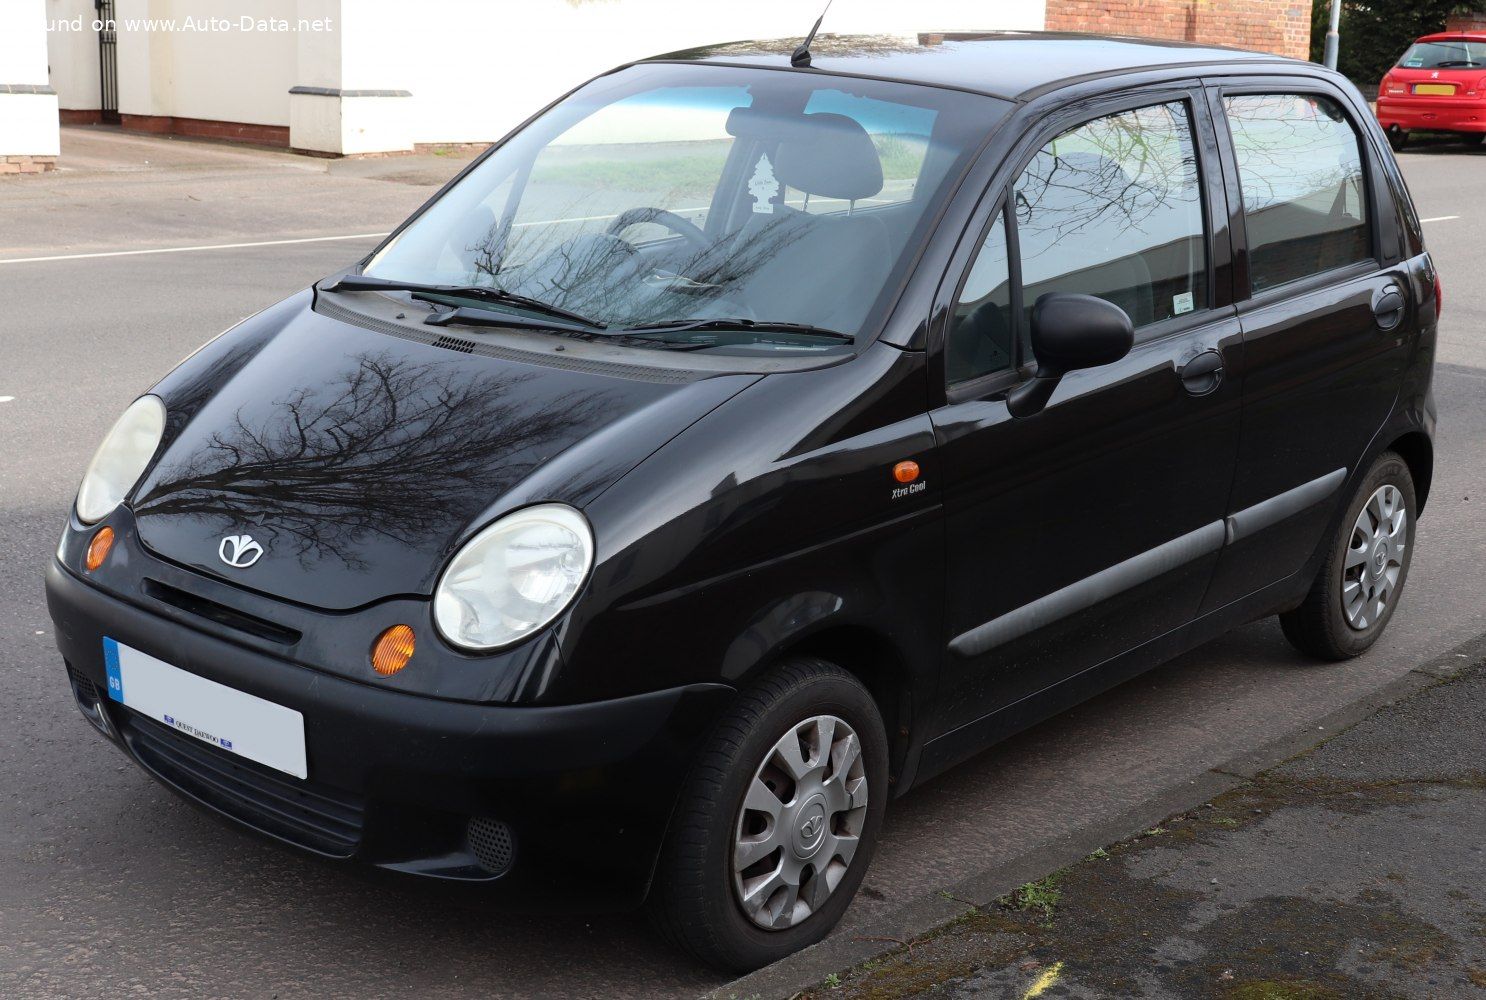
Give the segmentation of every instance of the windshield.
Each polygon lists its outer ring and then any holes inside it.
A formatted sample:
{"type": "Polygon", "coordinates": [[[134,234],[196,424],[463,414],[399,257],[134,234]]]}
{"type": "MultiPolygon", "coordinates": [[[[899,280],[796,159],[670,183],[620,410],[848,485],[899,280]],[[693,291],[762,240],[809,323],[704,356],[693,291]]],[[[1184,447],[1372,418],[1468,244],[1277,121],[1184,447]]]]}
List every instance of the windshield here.
{"type": "MultiPolygon", "coordinates": [[[[374,256],[364,274],[388,280],[497,289],[581,316],[612,331],[661,326],[667,339],[729,347],[840,348],[844,334],[857,337],[888,299],[957,177],[1008,106],[997,99],[932,88],[812,74],[651,63],[599,78],[536,120],[484,160],[374,256]]],[[[524,312],[519,303],[487,294],[459,302],[468,311],[524,312]]]]}
{"type": "Polygon", "coordinates": [[[1443,40],[1428,42],[1417,42],[1408,49],[1398,63],[1400,68],[1486,68],[1486,42],[1459,40],[1443,40]]]}

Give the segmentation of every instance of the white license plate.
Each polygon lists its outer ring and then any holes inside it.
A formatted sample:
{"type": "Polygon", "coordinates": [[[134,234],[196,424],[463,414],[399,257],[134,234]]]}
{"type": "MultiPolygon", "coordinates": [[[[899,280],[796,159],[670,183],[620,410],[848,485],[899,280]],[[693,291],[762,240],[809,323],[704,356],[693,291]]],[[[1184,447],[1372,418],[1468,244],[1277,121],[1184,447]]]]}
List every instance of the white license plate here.
{"type": "Polygon", "coordinates": [[[103,643],[110,698],[179,732],[238,755],[303,779],[308,776],[302,713],[177,668],[157,658],[105,637],[103,643]]]}

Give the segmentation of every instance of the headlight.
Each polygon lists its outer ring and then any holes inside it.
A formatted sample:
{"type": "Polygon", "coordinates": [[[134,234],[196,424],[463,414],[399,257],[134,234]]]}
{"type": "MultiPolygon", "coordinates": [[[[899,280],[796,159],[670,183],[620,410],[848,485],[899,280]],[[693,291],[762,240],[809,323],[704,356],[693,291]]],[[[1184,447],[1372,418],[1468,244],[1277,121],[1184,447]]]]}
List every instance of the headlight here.
{"type": "Polygon", "coordinates": [[[81,521],[90,524],[97,522],[117,507],[142,475],[158,447],[164,432],[166,411],[159,397],[145,395],[131,404],[110,430],[90,462],[76,499],[76,513],[81,521]]]}
{"type": "Polygon", "coordinates": [[[519,510],[495,522],[471,539],[452,559],[436,588],[433,608],[436,625],[443,636],[454,645],[473,650],[489,650],[515,643],[551,622],[570,604],[586,577],[593,560],[593,537],[585,518],[576,509],[560,504],[545,504],[519,510]]]}

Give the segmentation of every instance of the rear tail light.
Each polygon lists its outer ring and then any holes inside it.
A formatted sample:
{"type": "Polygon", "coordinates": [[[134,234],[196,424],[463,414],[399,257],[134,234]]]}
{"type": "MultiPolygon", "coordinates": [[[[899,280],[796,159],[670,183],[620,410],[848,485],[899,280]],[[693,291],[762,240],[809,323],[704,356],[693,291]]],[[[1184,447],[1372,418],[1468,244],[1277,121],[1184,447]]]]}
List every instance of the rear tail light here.
{"type": "Polygon", "coordinates": [[[1442,313],[1442,283],[1437,269],[1434,276],[1434,294],[1436,309],[1436,321],[1442,313]]]}

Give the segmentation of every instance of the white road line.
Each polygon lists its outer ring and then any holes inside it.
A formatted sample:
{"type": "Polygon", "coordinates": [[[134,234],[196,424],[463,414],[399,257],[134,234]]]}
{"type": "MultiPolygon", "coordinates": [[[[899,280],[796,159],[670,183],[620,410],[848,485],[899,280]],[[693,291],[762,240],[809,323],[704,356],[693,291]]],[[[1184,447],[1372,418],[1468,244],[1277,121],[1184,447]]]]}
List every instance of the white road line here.
{"type": "Polygon", "coordinates": [[[1421,219],[1421,223],[1426,223],[1446,221],[1455,220],[1461,217],[1457,215],[1449,215],[1444,216],[1421,219]]]}
{"type": "Polygon", "coordinates": [[[386,237],[388,232],[374,233],[227,244],[178,247],[48,256],[24,258],[0,259],[0,265],[11,264],[135,256],[278,246],[372,239],[386,237]]]}
{"type": "Polygon", "coordinates": [[[0,396],[0,404],[7,403],[15,400],[16,397],[12,396],[0,396]]]}
{"type": "MultiPolygon", "coordinates": [[[[225,244],[59,255],[24,258],[0,259],[0,265],[150,255],[251,248],[382,238],[390,234],[384,232],[376,233],[225,244]]],[[[515,223],[512,228],[522,228],[614,219],[621,213],[515,223]]],[[[678,214],[707,211],[707,206],[674,210],[678,214]]],[[[869,198],[861,200],[867,202],[892,203],[886,199],[869,198]]],[[[845,201],[845,199],[822,198],[817,201],[845,201]]],[[[791,203],[802,203],[804,199],[794,199],[791,203]]],[[[1422,221],[1441,221],[1427,219],[1422,221]]]]}

